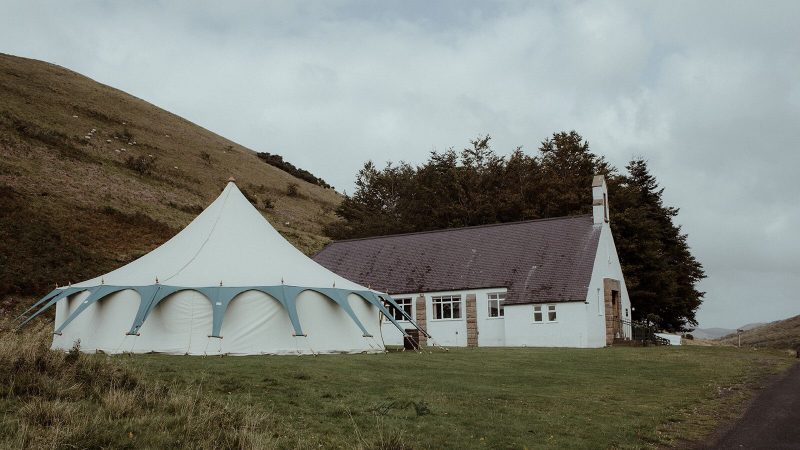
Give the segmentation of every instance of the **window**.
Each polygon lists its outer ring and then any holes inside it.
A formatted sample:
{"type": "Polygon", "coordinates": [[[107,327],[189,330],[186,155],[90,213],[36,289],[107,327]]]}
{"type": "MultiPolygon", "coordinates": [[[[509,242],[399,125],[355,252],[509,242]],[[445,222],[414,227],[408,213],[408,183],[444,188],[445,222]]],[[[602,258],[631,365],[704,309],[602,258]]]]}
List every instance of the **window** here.
{"type": "MultiPolygon", "coordinates": [[[[413,317],[412,312],[413,314],[412,298],[396,298],[395,301],[398,306],[409,316],[413,317]]],[[[384,303],[384,305],[390,312],[393,318],[398,321],[403,320],[407,320],[401,312],[388,303],[384,303]]]]}
{"type": "Polygon", "coordinates": [[[533,318],[534,322],[543,322],[542,306],[540,305],[534,305],[534,309],[533,318]]]}
{"type": "Polygon", "coordinates": [[[533,310],[533,322],[537,323],[541,323],[545,322],[545,317],[544,313],[546,307],[547,317],[547,322],[557,322],[557,316],[556,305],[534,305],[533,310]]]}
{"type": "Polygon", "coordinates": [[[433,317],[434,320],[456,319],[461,319],[461,295],[456,296],[444,296],[432,297],[433,317]]]}
{"type": "Polygon", "coordinates": [[[488,296],[488,317],[493,318],[500,318],[504,317],[504,302],[506,294],[504,293],[489,293],[488,296]]]}

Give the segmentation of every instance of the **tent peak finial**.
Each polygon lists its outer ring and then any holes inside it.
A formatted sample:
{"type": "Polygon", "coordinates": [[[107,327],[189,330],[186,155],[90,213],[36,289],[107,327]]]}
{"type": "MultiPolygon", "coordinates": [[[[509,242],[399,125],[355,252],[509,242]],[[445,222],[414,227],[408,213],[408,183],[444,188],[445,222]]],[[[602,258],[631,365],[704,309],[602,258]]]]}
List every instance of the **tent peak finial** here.
{"type": "Polygon", "coordinates": [[[235,183],[236,181],[234,177],[232,176],[231,175],[228,179],[228,182],[231,183],[235,183]]]}

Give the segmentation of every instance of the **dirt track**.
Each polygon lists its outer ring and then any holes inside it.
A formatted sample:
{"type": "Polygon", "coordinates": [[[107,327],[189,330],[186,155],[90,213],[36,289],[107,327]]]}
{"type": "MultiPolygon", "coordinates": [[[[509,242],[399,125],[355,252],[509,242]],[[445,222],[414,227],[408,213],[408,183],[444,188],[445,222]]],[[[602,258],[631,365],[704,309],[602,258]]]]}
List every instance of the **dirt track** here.
{"type": "Polygon", "coordinates": [[[800,364],[796,364],[788,371],[784,377],[761,392],[748,409],[743,417],[738,421],[722,436],[705,448],[714,449],[800,449],[800,364]]]}

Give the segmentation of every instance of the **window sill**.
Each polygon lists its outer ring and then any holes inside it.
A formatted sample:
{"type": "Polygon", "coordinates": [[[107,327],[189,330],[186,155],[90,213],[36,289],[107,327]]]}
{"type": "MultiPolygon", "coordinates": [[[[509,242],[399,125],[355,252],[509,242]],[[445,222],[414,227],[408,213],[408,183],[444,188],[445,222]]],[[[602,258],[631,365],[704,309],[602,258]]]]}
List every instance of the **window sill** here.
{"type": "Polygon", "coordinates": [[[556,324],[560,322],[556,321],[543,321],[541,322],[533,321],[532,324],[538,324],[536,325],[543,324],[556,324]]]}
{"type": "Polygon", "coordinates": [[[493,320],[502,319],[506,318],[504,316],[496,317],[490,317],[488,316],[484,319],[489,320],[493,320]]]}
{"type": "Polygon", "coordinates": [[[458,318],[454,319],[431,319],[431,322],[448,322],[459,321],[463,321],[463,319],[461,318],[458,318]]]}

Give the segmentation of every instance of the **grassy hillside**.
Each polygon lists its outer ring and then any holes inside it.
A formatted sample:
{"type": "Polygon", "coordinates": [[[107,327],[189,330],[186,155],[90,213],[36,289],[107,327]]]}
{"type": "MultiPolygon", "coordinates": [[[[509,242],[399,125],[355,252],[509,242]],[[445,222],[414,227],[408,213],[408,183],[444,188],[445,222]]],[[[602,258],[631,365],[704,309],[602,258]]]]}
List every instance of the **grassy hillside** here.
{"type": "MultiPolygon", "coordinates": [[[[743,332],[741,336],[741,346],[765,348],[786,349],[795,349],[800,348],[800,315],[794,317],[760,326],[743,332]]],[[[737,345],[738,341],[737,335],[735,333],[719,339],[721,343],[733,345],[737,345]]]]}
{"type": "Polygon", "coordinates": [[[55,285],[89,278],[142,255],[178,232],[218,195],[231,175],[276,228],[304,252],[313,253],[323,245],[322,227],[333,219],[333,211],[340,201],[339,193],[301,180],[259,159],[254,152],[144,101],[66,69],[43,62],[0,54],[0,298],[9,294],[40,295],[55,285]]]}

